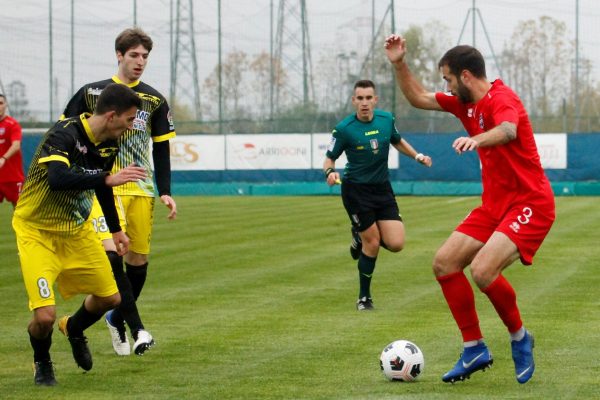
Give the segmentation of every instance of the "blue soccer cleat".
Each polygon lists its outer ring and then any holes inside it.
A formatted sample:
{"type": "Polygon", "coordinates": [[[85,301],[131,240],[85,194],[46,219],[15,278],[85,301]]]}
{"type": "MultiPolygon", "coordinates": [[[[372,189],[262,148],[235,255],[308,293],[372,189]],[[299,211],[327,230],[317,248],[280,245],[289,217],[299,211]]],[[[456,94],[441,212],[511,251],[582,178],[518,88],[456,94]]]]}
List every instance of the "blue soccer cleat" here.
{"type": "Polygon", "coordinates": [[[515,365],[516,380],[522,384],[530,380],[535,370],[535,365],[533,357],[534,338],[532,334],[525,330],[525,337],[519,341],[511,341],[512,355],[515,365]]]}
{"type": "Polygon", "coordinates": [[[493,363],[492,356],[484,342],[482,342],[474,346],[465,348],[458,361],[452,369],[442,376],[442,380],[448,383],[452,383],[469,379],[471,374],[477,371],[489,368],[493,363]]]}

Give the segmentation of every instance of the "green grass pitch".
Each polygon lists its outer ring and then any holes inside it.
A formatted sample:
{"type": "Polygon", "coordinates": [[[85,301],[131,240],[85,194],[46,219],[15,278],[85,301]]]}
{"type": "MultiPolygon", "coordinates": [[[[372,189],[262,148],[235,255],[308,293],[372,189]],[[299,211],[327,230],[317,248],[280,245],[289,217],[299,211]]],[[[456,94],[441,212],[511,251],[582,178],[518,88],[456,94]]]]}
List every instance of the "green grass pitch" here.
{"type": "MultiPolygon", "coordinates": [[[[435,251],[467,212],[480,202],[476,197],[398,197],[398,202],[405,221],[407,236],[405,249],[397,255],[381,250],[372,284],[376,311],[360,313],[354,310],[358,287],[356,263],[349,257],[350,227],[339,197],[178,197],[179,219],[167,222],[165,208],[158,203],[148,279],[139,307],[147,329],[155,336],[157,345],[145,355],[120,358],[114,355],[103,320],[86,331],[94,358],[94,368],[86,374],[75,366],[67,340],[55,329],[52,351],[59,387],[35,388],[32,376],[32,353],[25,329],[30,317],[10,222],[11,206],[0,204],[0,293],[2,300],[0,326],[0,398],[13,399],[337,399],[600,399],[600,346],[599,199],[595,197],[557,197],[557,221],[530,268],[516,263],[505,273],[515,288],[525,325],[536,335],[536,373],[529,383],[520,386],[515,379],[507,332],[486,297],[476,290],[476,299],[483,332],[495,359],[493,368],[454,385],[444,384],[439,377],[454,364],[461,350],[461,339],[429,266],[435,251]],[[418,382],[410,383],[387,382],[379,370],[379,355],[384,346],[395,339],[408,339],[418,344],[425,354],[425,369],[418,382]]],[[[82,301],[80,296],[67,302],[58,299],[58,316],[76,311],[82,301]]]]}

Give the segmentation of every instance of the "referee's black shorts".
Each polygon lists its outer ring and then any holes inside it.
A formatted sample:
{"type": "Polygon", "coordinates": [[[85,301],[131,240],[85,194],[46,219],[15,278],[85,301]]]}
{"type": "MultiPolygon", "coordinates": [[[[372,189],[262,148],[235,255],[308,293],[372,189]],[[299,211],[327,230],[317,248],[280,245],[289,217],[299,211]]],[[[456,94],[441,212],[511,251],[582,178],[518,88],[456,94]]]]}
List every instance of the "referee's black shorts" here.
{"type": "Polygon", "coordinates": [[[381,184],[368,184],[354,183],[350,181],[344,180],[342,184],[341,191],[343,203],[353,226],[360,232],[365,230],[378,220],[397,220],[402,221],[399,210],[391,185],[389,181],[381,184]]]}

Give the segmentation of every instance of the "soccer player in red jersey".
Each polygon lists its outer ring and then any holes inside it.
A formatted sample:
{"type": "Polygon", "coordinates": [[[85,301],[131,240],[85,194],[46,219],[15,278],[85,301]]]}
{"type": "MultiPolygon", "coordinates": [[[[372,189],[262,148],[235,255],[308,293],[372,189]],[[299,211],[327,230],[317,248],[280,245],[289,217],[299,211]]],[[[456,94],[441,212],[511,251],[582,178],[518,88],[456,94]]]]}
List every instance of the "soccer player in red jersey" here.
{"type": "Polygon", "coordinates": [[[22,130],[20,125],[15,119],[10,116],[6,115],[7,102],[4,95],[0,93],[0,203],[5,199],[15,206],[17,202],[21,188],[25,178],[24,174],[21,150],[22,130]]]}
{"type": "Polygon", "coordinates": [[[473,290],[463,271],[470,264],[473,281],[490,300],[509,332],[517,381],[524,384],[532,377],[535,367],[533,356],[534,338],[522,323],[514,289],[501,272],[519,258],[524,265],[530,265],[535,254],[551,227],[555,218],[554,196],[549,182],[542,169],[529,118],[518,96],[500,80],[487,81],[484,58],[474,47],[463,45],[457,46],[447,51],[438,64],[449,93],[430,93],[414,78],[405,61],[406,40],[398,35],[390,35],[384,43],[388,59],[393,64],[398,83],[407,100],[416,108],[450,112],[460,119],[468,135],[454,140],[453,147],[458,154],[476,150],[480,158],[483,189],[482,204],[470,212],[436,253],[433,263],[433,271],[463,338],[464,350],[456,365],[441,378],[445,383],[467,379],[473,372],[489,367],[493,361],[482,335],[475,306],[473,290]]]}

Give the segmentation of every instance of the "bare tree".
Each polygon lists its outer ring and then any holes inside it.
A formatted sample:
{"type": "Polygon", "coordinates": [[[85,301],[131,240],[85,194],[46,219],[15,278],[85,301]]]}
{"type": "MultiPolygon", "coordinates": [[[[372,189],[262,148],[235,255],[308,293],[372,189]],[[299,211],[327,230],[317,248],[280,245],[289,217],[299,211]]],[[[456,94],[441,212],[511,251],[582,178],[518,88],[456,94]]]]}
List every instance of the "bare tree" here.
{"type": "MultiPolygon", "coordinates": [[[[249,63],[247,54],[242,51],[235,51],[228,54],[221,66],[222,86],[221,85],[223,110],[227,114],[240,118],[246,115],[247,111],[243,107],[243,97],[248,88],[244,83],[244,77],[249,69],[249,63]]],[[[218,103],[219,95],[219,83],[218,70],[219,66],[217,65],[209,76],[205,80],[204,85],[211,100],[209,103],[209,115],[217,116],[217,110],[215,109],[218,103]]]]}
{"type": "Polygon", "coordinates": [[[573,58],[574,50],[573,42],[569,41],[564,23],[547,16],[543,16],[536,20],[528,20],[520,23],[515,29],[510,41],[506,46],[502,54],[502,69],[508,84],[521,96],[530,113],[545,116],[560,109],[563,99],[568,98],[570,83],[570,62],[573,58]]]}

